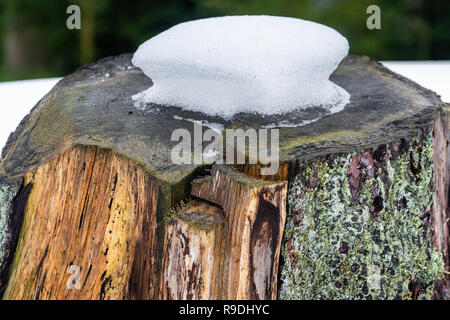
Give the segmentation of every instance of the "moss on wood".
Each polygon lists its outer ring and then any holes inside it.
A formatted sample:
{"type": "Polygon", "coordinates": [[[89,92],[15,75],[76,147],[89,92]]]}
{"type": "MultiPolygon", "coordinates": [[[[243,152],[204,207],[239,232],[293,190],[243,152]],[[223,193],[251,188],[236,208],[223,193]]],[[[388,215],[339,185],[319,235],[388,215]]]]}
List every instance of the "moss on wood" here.
{"type": "Polygon", "coordinates": [[[16,195],[19,187],[17,186],[5,185],[1,185],[0,188],[0,270],[3,264],[6,251],[6,247],[10,237],[8,220],[9,222],[9,213],[11,204],[13,199],[16,195]]]}
{"type": "Polygon", "coordinates": [[[358,153],[336,154],[305,162],[299,163],[288,191],[288,215],[282,252],[284,262],[281,273],[281,299],[422,299],[431,297],[435,282],[443,277],[443,258],[432,243],[431,214],[434,189],[432,151],[432,129],[428,128],[407,139],[358,153]]]}

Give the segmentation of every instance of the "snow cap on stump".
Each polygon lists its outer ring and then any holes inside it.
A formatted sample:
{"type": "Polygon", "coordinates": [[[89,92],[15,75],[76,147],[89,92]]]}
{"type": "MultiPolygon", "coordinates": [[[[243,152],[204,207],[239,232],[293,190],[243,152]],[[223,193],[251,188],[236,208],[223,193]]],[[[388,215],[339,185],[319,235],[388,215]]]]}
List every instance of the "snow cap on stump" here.
{"type": "Polygon", "coordinates": [[[134,55],[132,62],[153,80],[153,86],[133,98],[149,103],[181,107],[186,109],[229,118],[239,112],[253,112],[263,114],[279,114],[294,110],[317,106],[329,108],[331,112],[340,111],[349,101],[349,93],[329,80],[329,76],[348,53],[349,47],[347,39],[333,29],[317,23],[300,19],[270,16],[229,16],[204,19],[179,24],[143,43],[134,55]]]}

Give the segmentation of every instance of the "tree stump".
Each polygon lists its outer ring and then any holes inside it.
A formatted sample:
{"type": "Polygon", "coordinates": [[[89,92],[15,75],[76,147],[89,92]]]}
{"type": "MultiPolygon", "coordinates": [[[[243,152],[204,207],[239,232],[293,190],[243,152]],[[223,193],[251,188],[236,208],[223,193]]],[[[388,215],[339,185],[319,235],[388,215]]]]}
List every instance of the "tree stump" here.
{"type": "Polygon", "coordinates": [[[367,299],[409,299],[448,298],[449,245],[449,134],[448,107],[432,92],[390,71],[368,57],[348,56],[330,78],[353,96],[345,110],[300,127],[280,128],[280,165],[277,175],[261,176],[258,164],[194,164],[176,165],[171,160],[171,134],[176,129],[194,130],[191,120],[201,120],[228,128],[261,128],[269,123],[305,117],[301,112],[272,117],[238,114],[229,121],[171,107],[149,106],[144,110],[137,110],[131,97],[153,85],[131,62],[131,55],[120,55],[83,67],[62,80],[38,103],[10,137],[3,151],[0,167],[0,286],[4,299],[367,299]]]}

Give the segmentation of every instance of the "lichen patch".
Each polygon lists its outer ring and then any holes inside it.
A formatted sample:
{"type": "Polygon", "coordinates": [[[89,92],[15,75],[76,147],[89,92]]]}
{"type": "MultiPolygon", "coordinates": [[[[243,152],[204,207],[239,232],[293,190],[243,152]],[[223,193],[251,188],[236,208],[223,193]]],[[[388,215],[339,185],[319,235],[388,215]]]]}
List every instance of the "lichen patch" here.
{"type": "Polygon", "coordinates": [[[307,162],[298,163],[288,193],[288,215],[282,249],[281,282],[279,298],[284,299],[425,299],[431,297],[436,280],[441,279],[443,274],[443,260],[432,241],[433,236],[429,217],[434,193],[432,150],[432,129],[427,129],[406,140],[357,153],[330,155],[307,162]]]}

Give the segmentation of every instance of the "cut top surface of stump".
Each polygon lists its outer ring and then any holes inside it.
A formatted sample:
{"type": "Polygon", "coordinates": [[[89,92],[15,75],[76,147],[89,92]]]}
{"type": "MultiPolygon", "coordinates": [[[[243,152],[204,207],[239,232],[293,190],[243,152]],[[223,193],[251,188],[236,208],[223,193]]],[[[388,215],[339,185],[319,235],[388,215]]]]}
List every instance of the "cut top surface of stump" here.
{"type": "Polygon", "coordinates": [[[176,217],[176,218],[191,225],[195,225],[197,228],[202,229],[209,230],[220,224],[224,223],[224,213],[222,209],[218,206],[208,202],[197,199],[193,199],[187,203],[185,209],[184,207],[176,217]]]}
{"type": "MultiPolygon", "coordinates": [[[[112,150],[116,153],[134,161],[150,172],[153,177],[171,183],[177,183],[192,174],[199,165],[176,165],[171,160],[171,150],[179,141],[171,142],[171,136],[174,129],[183,128],[193,132],[193,122],[181,119],[200,120],[219,124],[226,128],[261,128],[272,122],[288,121],[306,116],[299,111],[277,116],[260,117],[254,114],[238,114],[230,121],[193,112],[184,111],[176,107],[147,106],[146,110],[136,109],[132,96],[150,87],[153,82],[131,63],[131,54],[102,59],[97,63],[85,66],[63,79],[38,103],[10,137],[4,149],[0,166],[0,180],[8,180],[24,174],[34,167],[46,162],[75,145],[91,145],[112,150]]],[[[289,128],[280,128],[280,160],[306,159],[333,152],[346,152],[385,143],[406,135],[435,118],[443,104],[436,94],[390,71],[372,59],[360,56],[347,56],[330,79],[351,93],[351,101],[342,112],[326,116],[317,121],[304,126],[289,128]]]]}

